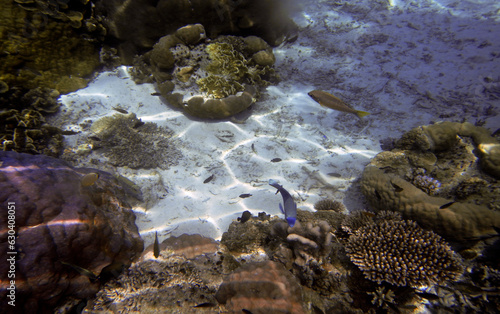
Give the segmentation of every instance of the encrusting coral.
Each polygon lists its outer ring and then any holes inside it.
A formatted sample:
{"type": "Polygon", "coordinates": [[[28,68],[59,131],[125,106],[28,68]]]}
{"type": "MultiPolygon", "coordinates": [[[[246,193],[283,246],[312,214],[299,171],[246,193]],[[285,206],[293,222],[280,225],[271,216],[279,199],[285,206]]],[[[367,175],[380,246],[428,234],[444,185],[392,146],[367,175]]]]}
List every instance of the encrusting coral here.
{"type": "Polygon", "coordinates": [[[409,286],[416,287],[424,285],[432,285],[449,281],[455,281],[462,275],[464,267],[460,257],[446,244],[442,238],[433,232],[424,230],[413,221],[385,221],[379,224],[370,224],[357,230],[349,239],[346,246],[346,250],[351,259],[363,272],[367,279],[380,283],[384,281],[399,286],[409,286]]]}
{"type": "Polygon", "coordinates": [[[365,169],[360,182],[361,190],[375,210],[387,210],[400,212],[405,219],[416,221],[422,227],[434,231],[455,244],[468,247],[483,243],[489,244],[499,235],[500,225],[500,213],[496,204],[500,196],[500,187],[490,175],[495,175],[495,167],[493,161],[496,157],[494,150],[484,153],[485,145],[497,145],[487,130],[467,123],[442,123],[414,129],[406,134],[398,141],[395,149],[378,154],[365,169]],[[478,188],[471,188],[471,182],[483,182],[478,188]],[[468,137],[471,137],[478,149],[476,150],[468,137]],[[473,154],[479,150],[480,157],[477,163],[478,158],[473,154]]]}

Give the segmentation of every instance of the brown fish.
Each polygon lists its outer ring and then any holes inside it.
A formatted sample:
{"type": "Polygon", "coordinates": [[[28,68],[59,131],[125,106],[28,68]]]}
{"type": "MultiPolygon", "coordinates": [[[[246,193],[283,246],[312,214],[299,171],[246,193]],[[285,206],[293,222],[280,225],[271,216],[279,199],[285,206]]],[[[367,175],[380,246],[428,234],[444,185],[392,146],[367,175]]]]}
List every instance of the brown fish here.
{"type": "Polygon", "coordinates": [[[98,180],[99,176],[99,174],[94,172],[84,175],[81,179],[81,184],[83,187],[87,187],[91,186],[98,180]]]}
{"type": "Polygon", "coordinates": [[[155,232],[155,239],[153,249],[153,253],[156,259],[157,258],[158,258],[160,254],[159,243],[157,235],[157,232],[155,232]]]}
{"type": "Polygon", "coordinates": [[[310,92],[309,91],[308,95],[322,106],[326,107],[343,112],[356,114],[359,118],[363,117],[370,114],[370,113],[362,111],[357,110],[353,108],[349,105],[337,97],[329,93],[319,90],[314,90],[310,92]]]}

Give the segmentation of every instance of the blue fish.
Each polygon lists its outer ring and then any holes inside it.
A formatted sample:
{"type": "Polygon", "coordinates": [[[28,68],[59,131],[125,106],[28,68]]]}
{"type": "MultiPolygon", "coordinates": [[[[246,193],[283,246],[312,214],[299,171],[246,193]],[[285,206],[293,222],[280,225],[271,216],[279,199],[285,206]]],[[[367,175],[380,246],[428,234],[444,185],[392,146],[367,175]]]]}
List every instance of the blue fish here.
{"type": "Polygon", "coordinates": [[[280,202],[279,206],[281,211],[285,216],[285,220],[286,219],[290,227],[293,227],[296,221],[297,211],[297,206],[289,192],[283,188],[283,186],[278,184],[277,180],[270,179],[269,184],[277,189],[276,193],[280,192],[283,198],[284,206],[280,202]]]}

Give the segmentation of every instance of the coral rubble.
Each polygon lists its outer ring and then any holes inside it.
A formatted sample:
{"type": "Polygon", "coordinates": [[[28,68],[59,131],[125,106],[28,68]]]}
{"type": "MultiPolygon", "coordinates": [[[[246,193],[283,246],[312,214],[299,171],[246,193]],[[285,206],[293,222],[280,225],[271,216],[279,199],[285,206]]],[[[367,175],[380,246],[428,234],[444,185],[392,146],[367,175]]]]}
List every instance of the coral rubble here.
{"type": "MultiPolygon", "coordinates": [[[[0,152],[0,201],[7,209],[7,203],[15,205],[15,250],[18,254],[16,260],[16,302],[27,312],[34,313],[38,311],[43,312],[54,307],[63,298],[68,296],[79,299],[90,297],[99,289],[99,282],[94,280],[104,269],[123,265],[128,266],[132,260],[138,256],[143,249],[143,242],[139,235],[130,203],[138,201],[139,192],[130,185],[126,185],[109,173],[93,169],[71,167],[61,160],[41,155],[36,156],[11,152],[0,152]],[[94,184],[86,186],[80,181],[89,173],[98,173],[98,179],[94,184]],[[84,268],[87,275],[82,275],[84,268]]],[[[1,215],[0,223],[3,227],[3,237],[7,240],[7,215],[1,215]]],[[[2,282],[7,282],[8,264],[0,263],[2,282]]],[[[3,256],[14,249],[8,247],[8,242],[2,242],[0,248],[3,256]]],[[[2,307],[6,304],[7,300],[2,297],[1,302],[2,307]]]]}
{"type": "Polygon", "coordinates": [[[99,141],[93,141],[93,149],[102,149],[105,156],[109,159],[110,163],[116,166],[127,166],[131,168],[153,168],[155,167],[166,168],[176,163],[180,152],[175,146],[175,142],[171,139],[172,133],[169,129],[159,128],[155,123],[144,123],[137,118],[135,114],[132,113],[127,115],[121,114],[104,117],[94,122],[91,127],[91,131],[98,137],[99,141]]]}

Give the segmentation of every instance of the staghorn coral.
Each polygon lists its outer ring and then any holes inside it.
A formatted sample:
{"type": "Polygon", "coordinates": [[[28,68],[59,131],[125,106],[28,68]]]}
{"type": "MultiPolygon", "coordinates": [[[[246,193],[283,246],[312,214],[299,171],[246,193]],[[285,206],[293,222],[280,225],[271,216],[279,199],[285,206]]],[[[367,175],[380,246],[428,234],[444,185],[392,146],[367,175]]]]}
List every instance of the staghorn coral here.
{"type": "MultiPolygon", "coordinates": [[[[138,202],[141,193],[129,186],[125,185],[111,174],[94,169],[84,168],[72,168],[61,160],[41,155],[36,156],[11,152],[0,152],[0,202],[7,208],[7,204],[14,204],[15,209],[15,251],[18,253],[16,259],[16,299],[19,310],[28,313],[45,312],[53,307],[67,296],[79,299],[88,298],[98,290],[99,282],[93,281],[61,262],[69,263],[86,269],[98,276],[105,268],[120,265],[127,265],[143,251],[143,242],[139,235],[130,203],[138,202]],[[99,173],[99,178],[92,186],[83,186],[81,180],[87,173],[99,173]]],[[[2,282],[8,282],[8,263],[0,263],[1,278],[2,282]]],[[[3,257],[14,250],[6,241],[0,244],[0,251],[3,257]]],[[[0,225],[4,227],[2,231],[2,237],[7,240],[7,215],[1,215],[0,225]]],[[[4,295],[0,300],[0,308],[7,308],[7,301],[4,295]]]]}
{"type": "Polygon", "coordinates": [[[399,286],[408,286],[417,287],[423,285],[431,285],[447,281],[455,281],[460,277],[464,269],[461,259],[444,241],[441,237],[432,232],[421,229],[414,221],[385,221],[378,224],[371,224],[359,229],[349,239],[346,246],[346,251],[353,263],[357,265],[363,272],[366,278],[379,283],[383,281],[399,286]]]}
{"type": "Polygon", "coordinates": [[[270,261],[256,262],[247,264],[239,268],[225,278],[216,294],[216,298],[219,303],[224,304],[227,310],[233,313],[240,313],[244,310],[254,313],[306,313],[304,309],[302,298],[301,287],[287,270],[280,264],[270,261]]]}

